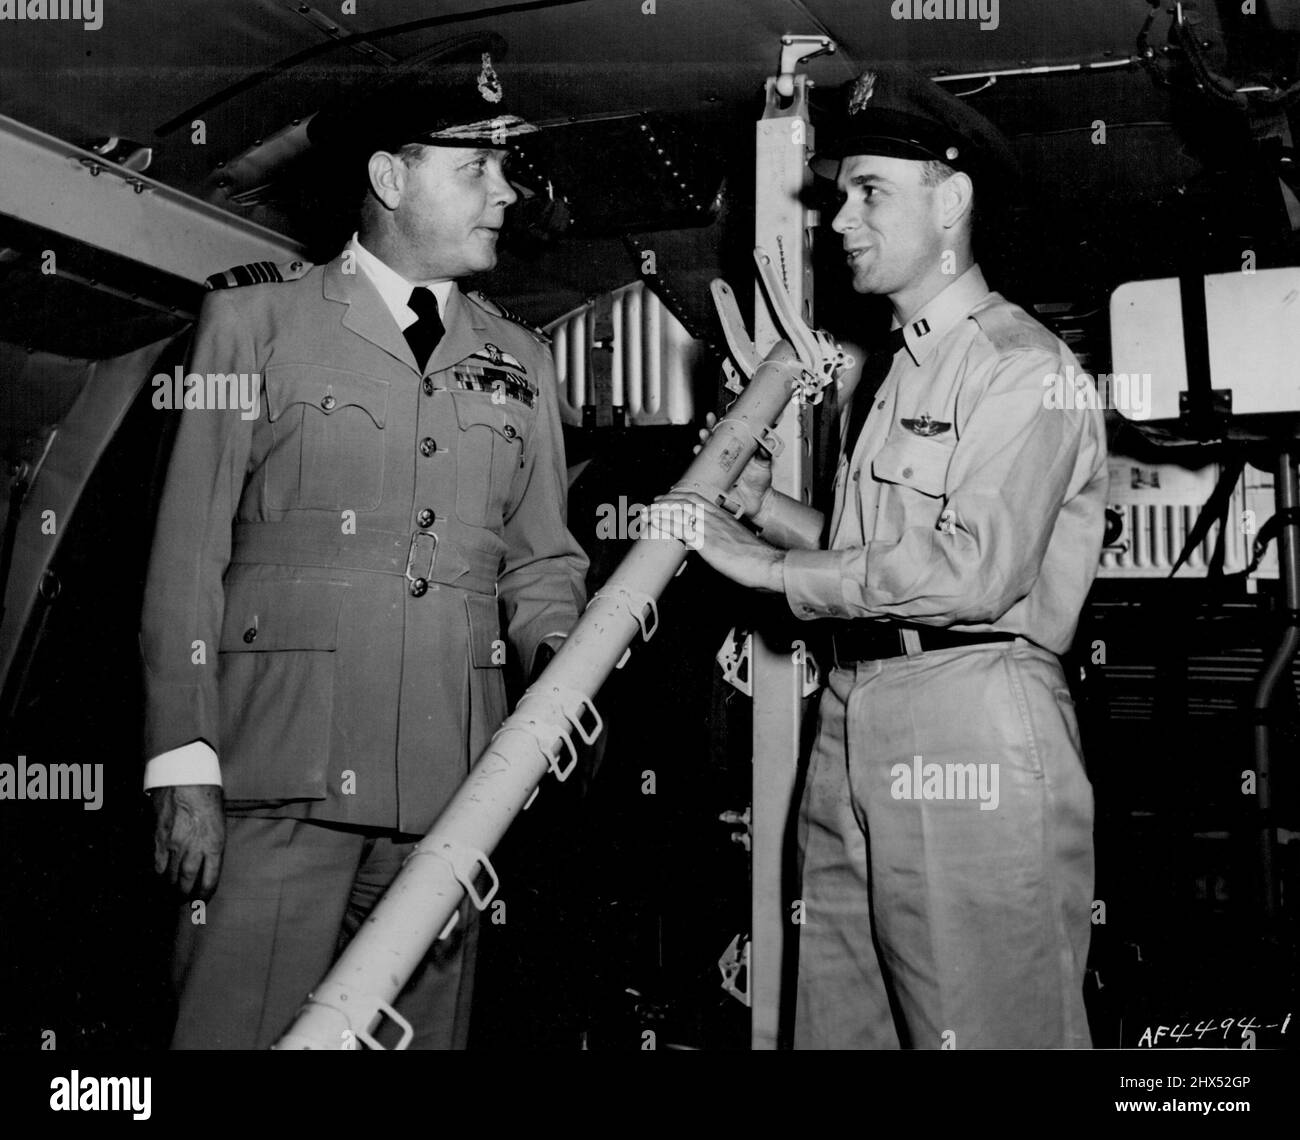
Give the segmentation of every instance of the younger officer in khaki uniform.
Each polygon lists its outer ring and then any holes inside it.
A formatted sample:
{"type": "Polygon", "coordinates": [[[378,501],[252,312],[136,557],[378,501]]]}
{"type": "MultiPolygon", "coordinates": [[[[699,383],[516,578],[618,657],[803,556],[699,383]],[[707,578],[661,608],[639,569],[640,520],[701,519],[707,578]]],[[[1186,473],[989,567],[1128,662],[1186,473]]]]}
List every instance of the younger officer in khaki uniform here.
{"type": "Polygon", "coordinates": [[[738,492],[769,546],[713,505],[693,496],[702,557],[740,583],[784,593],[797,618],[831,618],[834,664],[821,700],[799,828],[803,880],[795,1043],[802,1048],[1086,1047],[1090,1041],[1082,998],[1093,882],[1091,790],[1082,766],[1076,718],[1057,654],[1068,649],[1099,558],[1107,483],[1104,426],[1098,411],[1061,410],[1043,397],[1076,361],[1066,346],[1033,318],[989,289],[969,250],[974,199],[995,187],[1002,142],[990,123],[926,79],[884,70],[855,82],[827,158],[844,200],[835,220],[857,292],[889,295],[895,312],[892,362],[877,392],[863,379],[847,420],[827,549],[821,549],[822,516],[770,490],[770,466],[752,465],[738,492]]]}
{"type": "MultiPolygon", "coordinates": [[[[311,124],[313,141],[370,177],[361,228],[338,257],[291,280],[212,292],[203,307],[189,364],[191,374],[257,374],[262,395],[255,415],[192,406],[183,415],[159,515],[142,629],[148,700],[146,781],[158,803],[158,865],[188,892],[212,896],[200,925],[184,907],[175,962],[181,1002],[174,1046],[261,1048],[273,1043],[449,799],[507,712],[502,669],[508,651],[520,655],[528,673],[542,645],[556,646],[581,612],[586,559],[565,526],[565,470],[552,360],[543,340],[482,297],[461,294],[455,278],[491,268],[505,209],[516,197],[501,171],[506,139],[533,128],[504,110],[496,71],[486,57],[466,70],[446,69],[437,88],[390,93],[350,115],[324,114],[311,124]],[[498,628],[498,595],[508,624],[498,628]]],[[[472,978],[474,926],[465,923],[431,954],[397,1003],[423,1047],[463,1046],[472,978]]]]}

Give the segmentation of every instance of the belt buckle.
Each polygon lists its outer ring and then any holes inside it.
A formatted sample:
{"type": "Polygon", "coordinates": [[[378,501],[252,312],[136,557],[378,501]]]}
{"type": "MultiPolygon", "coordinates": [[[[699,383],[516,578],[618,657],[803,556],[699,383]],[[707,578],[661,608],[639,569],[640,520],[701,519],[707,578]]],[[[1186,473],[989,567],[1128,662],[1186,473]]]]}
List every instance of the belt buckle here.
{"type": "Polygon", "coordinates": [[[432,532],[420,531],[412,535],[408,551],[408,557],[405,572],[405,576],[408,581],[413,583],[419,579],[427,580],[431,578],[436,556],[438,544],[438,536],[432,532]],[[422,573],[413,573],[413,567],[419,554],[420,539],[430,540],[428,546],[428,568],[422,573]]]}
{"type": "MultiPolygon", "coordinates": [[[[832,659],[836,668],[852,668],[864,661],[878,661],[890,657],[899,657],[908,656],[903,626],[892,623],[881,623],[883,628],[871,632],[870,636],[876,640],[871,657],[854,652],[847,661],[841,660],[839,649],[842,634],[831,633],[831,643],[832,659]],[[884,650],[892,645],[892,652],[884,650]]],[[[853,631],[851,626],[843,636],[847,636],[853,631]]]]}
{"type": "Polygon", "coordinates": [[[848,659],[842,659],[840,651],[841,646],[852,634],[852,627],[846,624],[843,632],[833,631],[830,636],[831,658],[835,668],[844,669],[853,669],[861,661],[865,659],[853,651],[850,646],[848,659]]]}

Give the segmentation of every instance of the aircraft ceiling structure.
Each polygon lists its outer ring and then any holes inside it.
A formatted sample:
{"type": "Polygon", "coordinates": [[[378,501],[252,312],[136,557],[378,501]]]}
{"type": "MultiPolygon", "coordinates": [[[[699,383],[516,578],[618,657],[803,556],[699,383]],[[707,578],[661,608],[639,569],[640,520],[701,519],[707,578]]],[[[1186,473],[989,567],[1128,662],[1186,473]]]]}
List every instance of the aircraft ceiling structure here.
{"type": "MultiPolygon", "coordinates": [[[[115,137],[152,149],[149,177],[307,243],[324,257],[332,252],[302,213],[297,188],[277,194],[274,183],[289,159],[303,151],[306,119],[325,103],[402,70],[422,67],[449,38],[493,31],[506,39],[511,101],[535,120],[568,125],[551,136],[568,148],[566,197],[586,191],[607,202],[626,201],[640,158],[617,133],[645,115],[690,150],[730,152],[733,170],[744,161],[765,78],[775,70],[781,34],[822,32],[835,40],[838,52],[806,62],[806,73],[823,90],[844,82],[875,61],[905,61],[932,75],[1086,64],[1103,70],[952,83],[1011,137],[1036,189],[1061,201],[1115,204],[1166,191],[1196,174],[1198,164],[1171,128],[1168,98],[1130,58],[1151,5],[1143,0],[998,0],[995,27],[983,30],[979,20],[895,20],[893,0],[657,0],[648,15],[641,0],[525,0],[509,3],[420,0],[369,0],[299,3],[288,0],[102,0],[102,26],[94,32],[60,21],[7,25],[0,42],[0,112],[59,138],[84,145],[115,137]],[[1115,128],[1104,157],[1089,137],[1097,119],[1115,128]],[[204,140],[196,143],[194,121],[202,119],[204,140]]],[[[635,257],[619,246],[617,228],[638,229],[616,211],[585,233],[590,208],[539,272],[534,257],[507,256],[490,284],[495,293],[538,321],[635,276],[635,257]]],[[[1259,0],[1259,14],[1245,21],[1236,2],[1203,0],[1203,28],[1219,54],[1267,62],[1269,36],[1283,65],[1300,40],[1300,7],[1280,0],[1259,0]]],[[[672,210],[639,228],[676,232],[677,261],[704,260],[684,292],[718,271],[716,241],[682,232],[672,210]]],[[[705,200],[720,184],[719,172],[696,165],[691,191],[705,200]]],[[[744,180],[732,178],[733,205],[746,208],[744,180]]],[[[1162,13],[1156,21],[1156,46],[1163,44],[1169,18],[1162,13]]],[[[704,220],[719,216],[716,197],[704,220]]]]}
{"type": "Polygon", "coordinates": [[[779,36],[785,32],[826,33],[840,45],[837,55],[810,62],[809,73],[820,83],[840,83],[873,60],[908,60],[923,70],[998,68],[1128,56],[1148,7],[1145,0],[1000,0],[998,27],[983,32],[975,21],[908,22],[891,19],[891,0],[657,0],[655,15],[642,14],[642,0],[536,0],[504,4],[399,0],[358,0],[356,15],[341,15],[338,0],[318,0],[314,6],[283,0],[104,0],[103,26],[92,33],[68,23],[11,24],[0,41],[0,112],[62,138],[121,136],[155,146],[155,175],[178,188],[199,190],[217,163],[314,110],[353,76],[375,66],[388,71],[408,64],[447,37],[469,31],[497,30],[509,42],[508,64],[516,74],[511,97],[540,119],[645,110],[686,111],[751,101],[775,63],[779,36]],[[208,143],[195,148],[179,123],[159,136],[159,129],[199,104],[265,72],[266,79],[206,110],[208,143]],[[328,49],[289,67],[283,61],[317,46],[328,49]],[[393,29],[431,20],[446,21],[396,35],[393,29]],[[350,46],[338,40],[357,35],[369,37],[350,46]]]}

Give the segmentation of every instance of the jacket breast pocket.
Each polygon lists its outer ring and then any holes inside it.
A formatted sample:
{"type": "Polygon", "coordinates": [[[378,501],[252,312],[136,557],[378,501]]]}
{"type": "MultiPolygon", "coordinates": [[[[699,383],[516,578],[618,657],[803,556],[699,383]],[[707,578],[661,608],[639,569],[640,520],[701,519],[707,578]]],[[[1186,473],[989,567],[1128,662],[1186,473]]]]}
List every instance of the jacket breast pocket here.
{"type": "Polygon", "coordinates": [[[334,709],[334,677],[340,612],[349,583],[298,579],[257,579],[229,583],[218,657],[220,716],[219,756],[228,801],[251,801],[325,798],[334,709]]]}
{"type": "Polygon", "coordinates": [[[273,510],[311,509],[368,511],[377,508],[382,500],[385,459],[384,430],[388,411],[389,383],[378,378],[312,364],[289,364],[267,367],[265,377],[267,410],[274,442],[264,464],[266,505],[273,510]]]}
{"type": "Polygon", "coordinates": [[[948,470],[956,444],[955,438],[950,435],[944,438],[923,437],[896,430],[872,461],[872,474],[877,480],[906,486],[928,497],[939,498],[945,494],[948,470]]]}
{"type": "Polygon", "coordinates": [[[532,429],[533,415],[523,404],[479,391],[451,391],[458,424],[457,440],[456,513],[461,522],[471,526],[494,527],[500,524],[514,479],[523,462],[532,429]]]}

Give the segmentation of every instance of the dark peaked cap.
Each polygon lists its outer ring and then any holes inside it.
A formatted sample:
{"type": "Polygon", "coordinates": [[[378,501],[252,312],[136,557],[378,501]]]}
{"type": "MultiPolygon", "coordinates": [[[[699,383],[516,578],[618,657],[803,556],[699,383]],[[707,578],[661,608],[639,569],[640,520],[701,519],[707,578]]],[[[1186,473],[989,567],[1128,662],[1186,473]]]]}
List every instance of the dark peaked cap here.
{"type": "Polygon", "coordinates": [[[1018,167],[1006,139],[990,120],[926,77],[901,66],[885,65],[866,71],[839,89],[827,121],[818,124],[819,145],[811,164],[816,175],[835,179],[840,158],[852,155],[880,155],[921,161],[936,160],[969,174],[982,187],[990,180],[1010,184],[1018,179],[1018,167]]]}
{"type": "Polygon", "coordinates": [[[489,51],[473,51],[402,77],[368,93],[334,102],[312,118],[306,131],[313,146],[345,162],[363,162],[377,150],[395,151],[410,143],[473,148],[506,146],[517,136],[538,131],[537,127],[509,111],[501,79],[489,51]]]}

